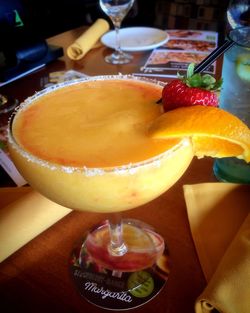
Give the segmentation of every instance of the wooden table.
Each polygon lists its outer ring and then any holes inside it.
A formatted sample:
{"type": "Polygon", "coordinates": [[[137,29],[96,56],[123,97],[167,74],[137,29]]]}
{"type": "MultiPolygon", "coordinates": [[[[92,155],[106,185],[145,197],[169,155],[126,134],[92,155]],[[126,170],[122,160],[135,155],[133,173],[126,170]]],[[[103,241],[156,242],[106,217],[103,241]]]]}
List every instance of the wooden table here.
{"type": "MultiPolygon", "coordinates": [[[[63,313],[98,312],[103,310],[85,301],[78,293],[74,286],[69,273],[68,263],[72,248],[90,226],[105,218],[105,214],[101,214],[73,212],[61,220],[52,227],[34,239],[21,249],[0,264],[0,312],[23,312],[42,313],[59,312],[63,313]]],[[[169,190],[157,199],[148,204],[136,209],[124,212],[122,216],[140,219],[154,226],[165,239],[170,251],[172,266],[168,282],[166,286],[160,294],[147,304],[131,311],[140,312],[190,313],[194,312],[194,303],[196,298],[201,292],[206,284],[196,253],[189,227],[182,187],[186,184],[192,184],[215,181],[212,170],[213,160],[209,158],[199,160],[195,158],[183,177],[169,190]]],[[[107,48],[101,47],[90,52],[80,61],[74,62],[65,57],[26,77],[2,88],[2,92],[17,97],[20,101],[41,89],[50,72],[67,69],[75,69],[89,75],[125,73],[133,73],[138,65],[143,64],[150,52],[135,53],[133,62],[124,66],[116,66],[105,63],[103,57],[111,51],[107,48]]],[[[82,28],[54,37],[48,41],[66,47],[82,32],[82,28]]],[[[7,180],[0,185],[8,185],[11,183],[7,180]]]]}

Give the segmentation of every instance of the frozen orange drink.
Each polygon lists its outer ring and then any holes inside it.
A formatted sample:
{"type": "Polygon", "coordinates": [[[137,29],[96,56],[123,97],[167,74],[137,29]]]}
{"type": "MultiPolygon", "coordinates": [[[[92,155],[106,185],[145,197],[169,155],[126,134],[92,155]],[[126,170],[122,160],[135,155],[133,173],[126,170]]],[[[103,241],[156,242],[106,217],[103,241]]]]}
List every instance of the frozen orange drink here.
{"type": "Polygon", "coordinates": [[[177,181],[187,168],[193,157],[192,147],[187,140],[174,139],[164,140],[156,140],[148,137],[148,129],[152,121],[162,114],[162,107],[155,102],[161,97],[162,85],[146,80],[117,76],[112,78],[105,78],[101,77],[83,81],[64,84],[41,92],[25,101],[15,116],[12,128],[12,135],[9,146],[11,155],[20,172],[33,187],[54,201],[73,209],[100,212],[110,212],[126,210],[143,204],[155,198],[165,191],[177,181]]]}

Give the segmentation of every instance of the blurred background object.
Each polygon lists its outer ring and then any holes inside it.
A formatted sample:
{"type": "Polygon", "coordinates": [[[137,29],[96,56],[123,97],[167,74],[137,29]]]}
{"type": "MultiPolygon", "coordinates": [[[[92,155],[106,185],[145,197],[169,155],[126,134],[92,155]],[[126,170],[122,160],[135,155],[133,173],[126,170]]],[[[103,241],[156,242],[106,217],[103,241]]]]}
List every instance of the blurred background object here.
{"type": "Polygon", "coordinates": [[[206,30],[219,31],[223,31],[225,24],[225,18],[226,8],[228,4],[228,0],[158,0],[156,8],[157,13],[156,16],[156,26],[166,25],[166,28],[193,29],[206,30]]]}
{"type": "Polygon", "coordinates": [[[228,5],[227,12],[227,27],[229,30],[232,29],[245,26],[250,26],[250,0],[231,0],[228,5]]]}
{"type": "MultiPolygon", "coordinates": [[[[107,18],[100,8],[98,0],[0,0],[0,82],[11,80],[25,73],[38,68],[62,56],[63,52],[60,47],[51,47],[47,45],[46,39],[60,33],[85,25],[90,25],[98,18],[107,18]]],[[[140,0],[136,0],[124,21],[124,27],[129,26],[146,26],[157,27],[163,29],[194,29],[218,31],[220,33],[224,33],[226,22],[226,9],[228,5],[228,0],[154,0],[148,1],[140,0]]]]}

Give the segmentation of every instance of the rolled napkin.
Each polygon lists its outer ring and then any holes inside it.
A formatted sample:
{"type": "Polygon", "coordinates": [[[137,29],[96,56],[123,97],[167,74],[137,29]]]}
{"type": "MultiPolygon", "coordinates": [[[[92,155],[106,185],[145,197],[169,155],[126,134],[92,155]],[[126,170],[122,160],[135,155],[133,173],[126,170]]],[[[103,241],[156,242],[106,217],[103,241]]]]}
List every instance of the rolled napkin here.
{"type": "Polygon", "coordinates": [[[250,313],[250,222],[249,199],[250,185],[243,185],[220,183],[206,183],[208,184],[188,185],[184,186],[184,192],[191,231],[203,272],[208,282],[207,286],[195,303],[195,309],[196,313],[206,313],[216,311],[223,313],[250,313]]]}
{"type": "Polygon", "coordinates": [[[103,19],[97,19],[95,23],[84,32],[81,36],[76,39],[74,43],[70,45],[67,49],[67,54],[70,59],[74,60],[78,60],[84,57],[85,54],[98,43],[98,41],[104,33],[106,33],[109,29],[109,25],[107,21],[103,19]]]}
{"type": "Polygon", "coordinates": [[[0,263],[20,248],[66,215],[72,211],[49,200],[30,188],[31,187],[15,187],[13,188],[0,188],[0,263]]]}

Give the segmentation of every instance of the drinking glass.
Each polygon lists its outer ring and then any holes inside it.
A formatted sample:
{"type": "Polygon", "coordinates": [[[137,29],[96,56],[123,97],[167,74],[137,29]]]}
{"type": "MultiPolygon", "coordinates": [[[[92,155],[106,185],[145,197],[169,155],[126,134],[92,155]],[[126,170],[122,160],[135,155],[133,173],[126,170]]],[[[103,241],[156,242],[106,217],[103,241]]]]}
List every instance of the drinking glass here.
{"type": "Polygon", "coordinates": [[[103,11],[108,15],[112,22],[114,26],[115,30],[115,50],[112,54],[105,57],[105,61],[112,64],[124,64],[129,63],[132,59],[133,58],[130,54],[123,52],[121,48],[120,37],[120,30],[121,24],[124,18],[127,14],[133,5],[134,1],[135,0],[99,0],[100,6],[103,11]]]}
{"type": "MultiPolygon", "coordinates": [[[[250,69],[249,71],[250,63],[250,27],[243,27],[232,30],[229,34],[230,39],[236,43],[224,54],[222,74],[223,82],[223,87],[220,94],[220,107],[225,110],[228,111],[242,119],[250,127],[250,105],[249,101],[250,95],[250,69]]],[[[243,160],[240,160],[236,158],[223,158],[215,161],[214,170],[215,175],[219,180],[223,181],[239,183],[250,183],[250,165],[243,160]]]]}
{"type": "MultiPolygon", "coordinates": [[[[152,145],[152,149],[145,152],[137,148],[141,132],[146,134],[150,120],[161,114],[162,108],[156,102],[161,94],[163,83],[137,77],[120,75],[87,78],[72,82],[65,82],[42,91],[24,101],[10,120],[8,138],[11,157],[22,175],[31,186],[53,201],[75,210],[103,213],[111,213],[111,221],[105,220],[91,229],[73,258],[73,274],[82,295],[96,305],[110,309],[127,309],[141,305],[157,294],[164,284],[154,279],[159,272],[159,260],[164,257],[165,244],[163,238],[148,225],[142,222],[128,219],[120,220],[116,214],[122,211],[135,208],[154,199],[171,187],[183,174],[193,158],[192,147],[188,139],[169,141],[152,142],[145,134],[145,150],[152,145]],[[124,160],[123,153],[119,162],[116,155],[122,146],[116,152],[116,145],[125,138],[131,146],[129,160],[124,160]],[[115,153],[107,156],[99,150],[106,149],[106,153],[114,149],[115,153]],[[92,149],[96,155],[93,163],[92,149]],[[100,141],[93,140],[96,134],[100,141]],[[140,156],[134,155],[136,149],[140,156]],[[81,107],[81,115],[77,110],[81,107]],[[26,129],[32,125],[32,129],[26,129]],[[40,101],[40,106],[36,108],[40,101]],[[42,136],[37,135],[41,132],[42,136]]],[[[165,270],[161,267],[161,275],[166,274],[165,270]]]]}
{"type": "Polygon", "coordinates": [[[233,29],[245,26],[250,26],[250,0],[231,0],[228,5],[227,12],[227,21],[229,28],[229,29],[233,29]]]}

